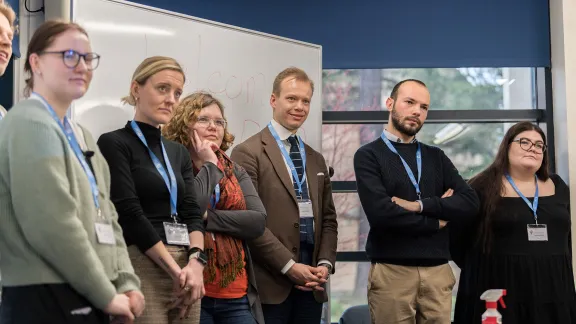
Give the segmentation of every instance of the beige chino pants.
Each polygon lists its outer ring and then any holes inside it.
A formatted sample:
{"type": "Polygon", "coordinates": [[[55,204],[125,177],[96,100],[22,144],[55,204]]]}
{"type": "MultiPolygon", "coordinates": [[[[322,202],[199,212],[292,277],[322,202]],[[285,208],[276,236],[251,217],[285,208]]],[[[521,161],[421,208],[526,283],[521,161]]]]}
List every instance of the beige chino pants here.
{"type": "Polygon", "coordinates": [[[371,265],[368,283],[368,300],[371,316],[372,324],[451,324],[452,297],[452,289],[456,281],[455,277],[449,264],[432,267],[414,267],[375,263],[371,265]]]}

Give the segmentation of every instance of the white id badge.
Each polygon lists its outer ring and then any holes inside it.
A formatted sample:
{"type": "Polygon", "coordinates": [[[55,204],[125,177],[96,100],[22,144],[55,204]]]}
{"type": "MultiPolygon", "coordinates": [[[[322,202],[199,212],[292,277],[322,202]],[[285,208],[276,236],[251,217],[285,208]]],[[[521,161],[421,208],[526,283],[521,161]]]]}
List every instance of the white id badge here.
{"type": "Polygon", "coordinates": [[[186,225],[178,223],[170,222],[163,222],[167,241],[168,244],[177,245],[186,245],[186,246],[190,245],[189,236],[188,230],[186,225]]]}
{"type": "Polygon", "coordinates": [[[300,218],[310,218],[314,217],[312,204],[311,200],[298,200],[298,204],[300,216],[300,218]]]}
{"type": "Polygon", "coordinates": [[[97,222],[95,224],[95,229],[98,241],[101,244],[116,245],[116,242],[113,229],[111,224],[107,223],[103,223],[97,222]]]}
{"type": "Polygon", "coordinates": [[[529,241],[548,241],[547,226],[544,224],[528,224],[527,226],[528,238],[529,241]]]}

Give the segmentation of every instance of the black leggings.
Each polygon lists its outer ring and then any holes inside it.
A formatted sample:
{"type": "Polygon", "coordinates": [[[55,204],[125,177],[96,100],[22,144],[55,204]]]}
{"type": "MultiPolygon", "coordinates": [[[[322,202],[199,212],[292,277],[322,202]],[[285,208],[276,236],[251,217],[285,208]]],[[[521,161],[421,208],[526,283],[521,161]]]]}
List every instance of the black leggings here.
{"type": "Polygon", "coordinates": [[[36,285],[13,287],[2,287],[2,302],[0,305],[0,324],[77,324],[110,324],[110,317],[102,311],[93,307],[89,301],[79,294],[69,284],[44,284],[42,285],[36,285]]]}

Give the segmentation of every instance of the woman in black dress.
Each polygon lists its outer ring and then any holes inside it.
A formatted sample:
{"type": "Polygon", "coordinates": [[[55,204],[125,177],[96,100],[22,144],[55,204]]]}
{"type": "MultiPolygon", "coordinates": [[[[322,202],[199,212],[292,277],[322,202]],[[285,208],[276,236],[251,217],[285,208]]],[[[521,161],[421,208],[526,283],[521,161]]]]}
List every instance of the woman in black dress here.
{"type": "Polygon", "coordinates": [[[462,270],[456,304],[454,324],[470,324],[481,323],[481,318],[486,308],[479,296],[488,289],[506,289],[508,295],[504,298],[507,308],[499,308],[505,324],[576,324],[576,295],[572,268],[570,230],[569,190],[563,180],[555,174],[549,175],[545,135],[539,127],[528,122],[521,122],[510,128],[504,137],[494,161],[489,167],[471,180],[470,184],[477,192],[481,202],[481,212],[473,222],[463,226],[451,228],[452,241],[451,246],[452,258],[462,270]]]}

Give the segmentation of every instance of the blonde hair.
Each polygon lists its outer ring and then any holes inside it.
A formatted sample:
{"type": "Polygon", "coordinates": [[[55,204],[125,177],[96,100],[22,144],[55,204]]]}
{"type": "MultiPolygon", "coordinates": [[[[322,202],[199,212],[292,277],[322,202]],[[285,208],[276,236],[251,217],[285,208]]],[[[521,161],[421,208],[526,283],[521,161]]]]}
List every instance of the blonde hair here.
{"type": "Polygon", "coordinates": [[[309,82],[313,95],[314,91],[314,83],[308,76],[305,71],[299,68],[295,67],[289,67],[284,70],[277,75],[273,83],[273,94],[280,97],[281,88],[281,84],[286,78],[292,77],[298,81],[309,82]]]}
{"type": "Polygon", "coordinates": [[[16,17],[15,11],[12,8],[9,4],[2,0],[0,0],[0,14],[4,15],[7,19],[14,33],[17,33],[17,26],[15,25],[16,17]]]}
{"type": "MultiPolygon", "coordinates": [[[[182,99],[175,109],[174,114],[170,121],[162,127],[162,133],[165,138],[178,142],[189,148],[191,144],[191,141],[189,135],[189,127],[196,122],[201,110],[206,107],[215,104],[219,107],[223,117],[225,120],[224,111],[224,107],[222,103],[210,94],[205,92],[195,92],[182,99]]],[[[220,150],[225,151],[231,147],[235,138],[235,136],[228,132],[227,126],[224,130],[224,135],[220,150]]]]}
{"type": "MultiPolygon", "coordinates": [[[[172,70],[181,73],[185,83],[185,75],[183,70],[180,64],[174,59],[169,57],[159,56],[154,56],[145,59],[141,62],[134,72],[132,78],[132,82],[136,82],[140,85],[144,85],[148,79],[157,73],[166,70],[172,70]]],[[[130,89],[130,94],[122,98],[122,102],[130,105],[135,106],[136,104],[136,99],[134,95],[130,89]]]]}

